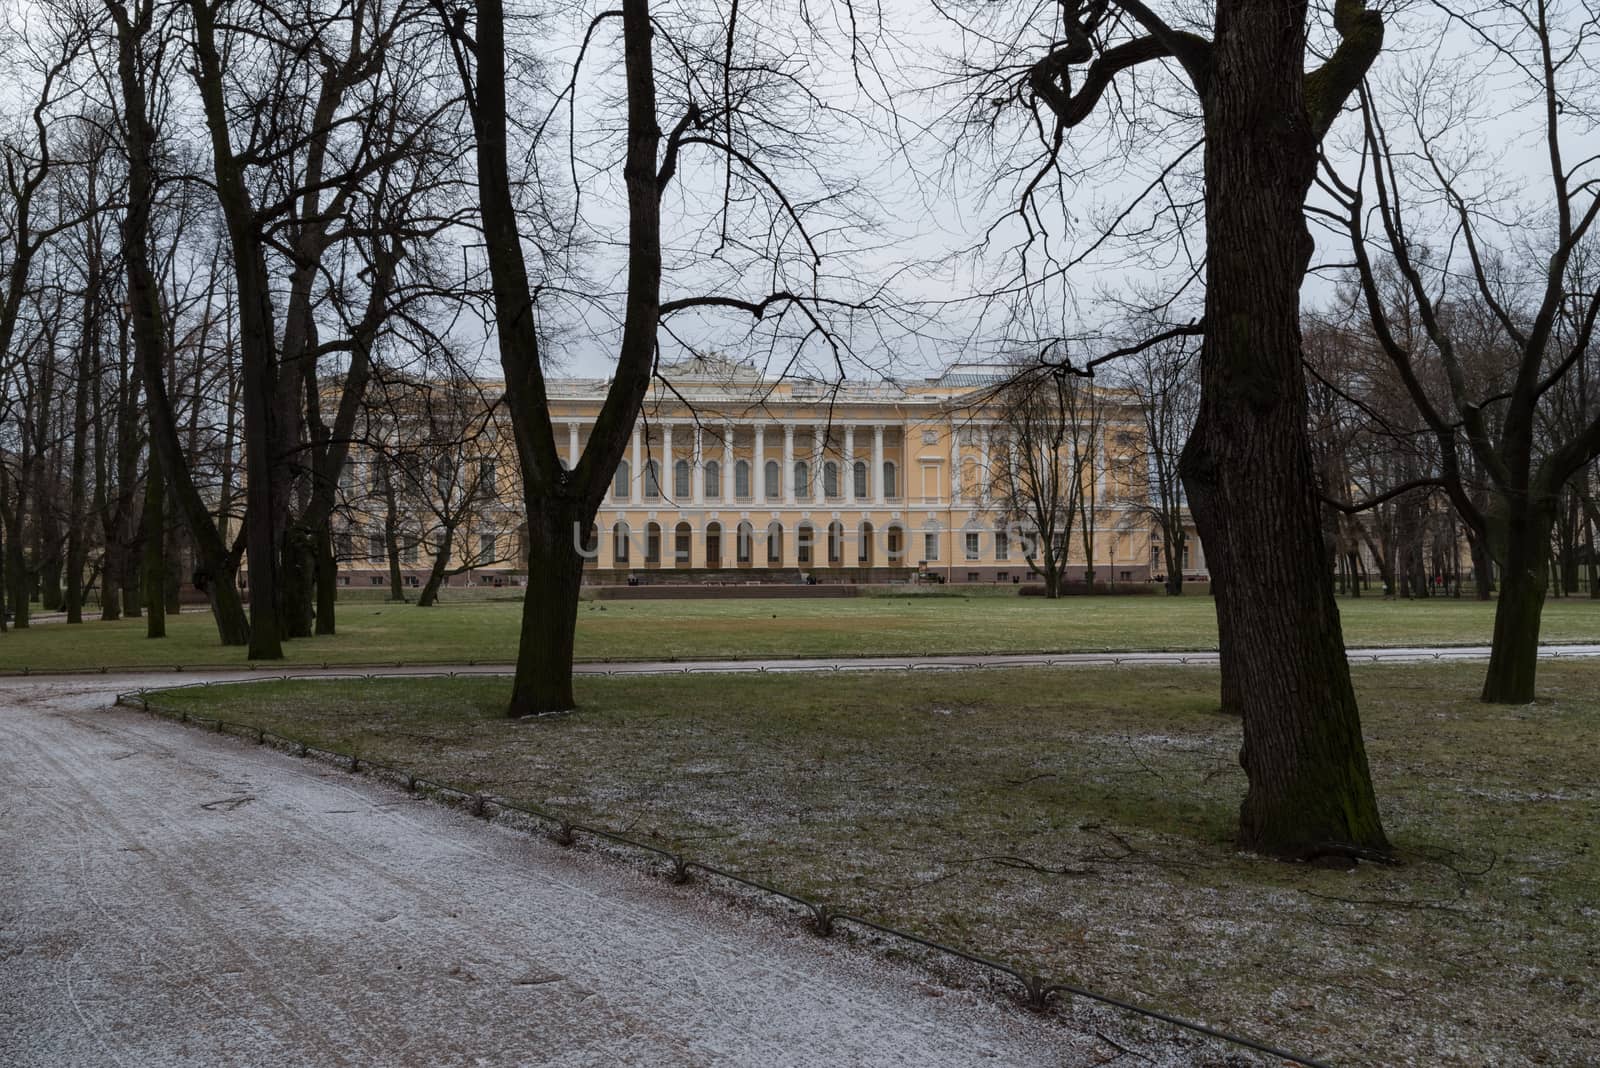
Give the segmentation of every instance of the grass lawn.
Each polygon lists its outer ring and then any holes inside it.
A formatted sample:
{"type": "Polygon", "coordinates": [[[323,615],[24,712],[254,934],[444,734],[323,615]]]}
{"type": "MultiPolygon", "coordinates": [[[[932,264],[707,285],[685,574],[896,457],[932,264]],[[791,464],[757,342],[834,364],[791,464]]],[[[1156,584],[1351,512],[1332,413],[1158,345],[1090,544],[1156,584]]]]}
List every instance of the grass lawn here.
{"type": "Polygon", "coordinates": [[[505,679],[271,682],[172,692],[159,703],[241,720],[628,832],[892,924],[1344,1064],[1591,1064],[1600,1052],[1600,915],[1599,668],[1554,662],[1541,667],[1541,703],[1520,709],[1476,702],[1480,666],[1358,666],[1356,678],[1383,817],[1405,863],[1343,872],[1237,854],[1230,844],[1244,780],[1237,763],[1238,723],[1215,712],[1215,673],[1203,668],[1031,669],[794,678],[719,676],[579,679],[580,714],[518,724],[501,719],[505,679]]]}
{"type": "MultiPolygon", "coordinates": [[[[1054,602],[1005,594],[867,596],[848,600],[790,600],[582,602],[578,616],[577,656],[597,660],[786,656],[908,655],[1216,648],[1214,609],[1210,597],[1073,597],[1054,602]]],[[[507,662],[514,660],[521,608],[518,602],[449,603],[429,608],[354,600],[339,607],[339,635],[287,643],[287,664],[507,662]]],[[[67,627],[50,622],[0,636],[0,671],[95,669],[101,667],[243,666],[244,650],[219,647],[209,613],[201,605],[169,618],[167,639],[147,640],[142,619],[67,627]]],[[[1346,639],[1352,646],[1487,643],[1493,631],[1493,604],[1467,600],[1391,601],[1365,598],[1341,601],[1346,639]]],[[[1541,636],[1551,642],[1600,640],[1600,601],[1575,598],[1548,601],[1541,636]]]]}

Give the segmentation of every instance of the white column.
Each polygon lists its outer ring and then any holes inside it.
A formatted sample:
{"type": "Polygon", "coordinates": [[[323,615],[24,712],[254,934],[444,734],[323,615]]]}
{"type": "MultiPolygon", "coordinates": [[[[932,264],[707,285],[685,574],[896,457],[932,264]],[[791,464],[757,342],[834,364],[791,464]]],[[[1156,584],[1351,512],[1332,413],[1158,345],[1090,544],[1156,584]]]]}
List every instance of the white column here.
{"type": "Polygon", "coordinates": [[[846,483],[844,496],[849,503],[853,505],[858,502],[853,475],[853,468],[855,460],[855,428],[853,424],[848,424],[845,429],[844,460],[843,466],[846,483]]]}
{"type": "Polygon", "coordinates": [[[1103,428],[1097,436],[1097,440],[1092,438],[1093,451],[1091,456],[1095,469],[1096,503],[1103,503],[1106,497],[1107,485],[1107,458],[1103,428]]]}
{"type": "Polygon", "coordinates": [[[636,423],[633,429],[632,444],[632,469],[631,473],[632,487],[630,498],[634,502],[642,501],[643,497],[644,476],[643,471],[643,453],[642,428],[636,423]]]}
{"type": "Polygon", "coordinates": [[[705,489],[703,447],[703,427],[696,423],[693,442],[692,472],[693,504],[702,505],[705,499],[705,489]]]}
{"type": "Polygon", "coordinates": [[[573,422],[568,424],[568,469],[571,470],[577,466],[579,457],[579,423],[573,422]]]}
{"type": "Polygon", "coordinates": [[[1007,492],[1010,492],[1019,476],[1019,468],[1020,456],[1017,441],[1014,436],[1008,436],[1008,447],[1009,455],[1007,477],[1007,492]]]}
{"type": "Polygon", "coordinates": [[[751,495],[754,500],[761,501],[766,499],[764,470],[765,460],[765,450],[764,425],[758,423],[754,428],[754,454],[751,477],[751,495]]]}
{"type": "Polygon", "coordinates": [[[659,487],[662,499],[674,499],[676,492],[676,488],[672,450],[672,435],[673,423],[664,422],[662,432],[662,454],[659,460],[659,487]]]}
{"type": "Polygon", "coordinates": [[[991,455],[991,428],[987,425],[982,428],[981,433],[980,465],[978,473],[978,495],[980,503],[987,505],[991,494],[991,475],[990,471],[991,455]]]}
{"type": "Polygon", "coordinates": [[[877,423],[874,427],[873,450],[873,466],[869,474],[869,486],[871,490],[873,502],[881,506],[885,500],[883,475],[884,461],[884,446],[885,426],[877,423]]]}
{"type": "Polygon", "coordinates": [[[961,473],[961,446],[960,437],[961,431],[959,425],[952,423],[951,428],[951,461],[950,484],[950,502],[952,506],[960,504],[962,496],[961,473]]]}
{"type": "Polygon", "coordinates": [[[734,426],[730,423],[723,423],[723,458],[719,481],[720,499],[724,502],[734,501],[735,477],[735,465],[733,444],[734,426]]]}
{"type": "Polygon", "coordinates": [[[784,428],[784,446],[781,476],[781,481],[785,503],[792,506],[796,503],[796,488],[794,480],[794,452],[795,428],[794,424],[786,424],[784,428]]]}
{"type": "Polygon", "coordinates": [[[809,471],[810,484],[809,491],[811,500],[820,503],[826,500],[823,467],[826,458],[825,437],[830,428],[825,425],[812,425],[812,445],[810,454],[809,471]]]}

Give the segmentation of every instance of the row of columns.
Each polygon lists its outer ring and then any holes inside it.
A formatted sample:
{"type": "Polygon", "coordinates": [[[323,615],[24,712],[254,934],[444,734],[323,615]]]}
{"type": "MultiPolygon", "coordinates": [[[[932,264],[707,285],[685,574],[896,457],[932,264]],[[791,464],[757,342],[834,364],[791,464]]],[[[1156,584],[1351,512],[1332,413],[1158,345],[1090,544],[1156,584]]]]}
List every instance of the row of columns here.
{"type": "MultiPolygon", "coordinates": [[[[884,504],[883,468],[885,457],[884,441],[887,424],[873,424],[872,459],[867,471],[867,492],[864,497],[857,494],[854,473],[856,458],[856,424],[844,425],[840,498],[849,503],[884,504]]],[[[794,477],[796,424],[785,424],[778,499],[787,506],[799,503],[794,477]]],[[[642,427],[634,426],[631,443],[630,500],[645,499],[646,460],[642,427]]],[[[765,500],[766,425],[755,423],[750,492],[751,500],[765,500]]],[[[691,462],[691,504],[705,504],[704,427],[695,423],[691,462]]],[[[733,444],[734,424],[722,424],[721,500],[734,501],[735,453],[733,444]]],[[[660,478],[663,490],[674,476],[673,423],[661,423],[660,478]]],[[[808,478],[814,487],[820,485],[824,445],[814,430],[812,449],[807,459],[808,478]]],[[[569,467],[577,463],[578,423],[569,423],[569,467]]]]}

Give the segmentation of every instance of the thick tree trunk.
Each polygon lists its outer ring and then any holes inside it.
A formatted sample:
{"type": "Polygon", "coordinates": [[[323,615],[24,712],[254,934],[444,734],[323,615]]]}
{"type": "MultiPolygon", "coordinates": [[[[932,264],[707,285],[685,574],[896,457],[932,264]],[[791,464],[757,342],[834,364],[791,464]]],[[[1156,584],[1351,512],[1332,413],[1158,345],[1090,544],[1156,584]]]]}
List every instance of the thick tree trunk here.
{"type": "Polygon", "coordinates": [[[1534,701],[1541,616],[1549,578],[1551,517],[1537,514],[1490,520],[1503,525],[1495,540],[1503,545],[1501,578],[1490,661],[1481,696],[1484,702],[1504,704],[1526,704],[1534,701]]]}
{"type": "Polygon", "coordinates": [[[165,552],[165,478],[162,470],[158,449],[152,445],[143,506],[143,525],[146,532],[141,572],[147,638],[162,638],[166,637],[165,618],[165,593],[167,562],[165,552]]]}
{"type": "Polygon", "coordinates": [[[584,562],[579,549],[579,533],[589,524],[577,508],[528,515],[528,585],[525,593],[516,674],[508,713],[512,718],[567,712],[576,707],[571,679],[577,609],[584,562]]]}
{"type": "Polygon", "coordinates": [[[61,557],[51,547],[53,551],[48,551],[43,555],[39,570],[39,582],[41,606],[44,611],[60,611],[64,604],[62,588],[63,567],[61,557]]]}
{"type": "Polygon", "coordinates": [[[315,534],[294,522],[286,530],[279,544],[281,568],[279,575],[280,622],[283,629],[283,637],[290,639],[311,637],[313,633],[313,606],[316,589],[316,553],[315,534]]]}
{"type": "Polygon", "coordinates": [[[1250,783],[1240,816],[1239,844],[1249,850],[1294,857],[1388,850],[1369,771],[1333,590],[1309,442],[1299,320],[1299,290],[1313,247],[1302,208],[1316,166],[1316,141],[1303,97],[1304,6],[1265,0],[1224,0],[1219,7],[1205,102],[1208,279],[1199,417],[1180,464],[1191,507],[1218,582],[1218,628],[1224,675],[1244,714],[1241,761],[1250,783]]]}

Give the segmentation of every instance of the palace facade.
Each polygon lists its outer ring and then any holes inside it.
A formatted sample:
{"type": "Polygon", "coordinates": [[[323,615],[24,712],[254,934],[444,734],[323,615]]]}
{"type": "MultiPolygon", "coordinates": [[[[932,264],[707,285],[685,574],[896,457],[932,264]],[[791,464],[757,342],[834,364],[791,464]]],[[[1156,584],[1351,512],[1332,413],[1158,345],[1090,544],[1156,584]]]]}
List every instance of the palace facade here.
{"type": "MultiPolygon", "coordinates": [[[[642,411],[591,533],[588,583],[890,582],[1019,583],[1035,577],[1026,558],[1031,527],[1006,490],[1016,450],[1004,419],[984,401],[997,383],[992,370],[956,368],[936,378],[869,384],[771,380],[747,365],[717,360],[697,360],[664,368],[642,411]]],[[[1068,543],[1069,579],[1082,577],[1091,556],[1098,582],[1146,582],[1162,573],[1149,507],[1143,414],[1123,396],[1105,393],[1083,496],[1085,506],[1068,543]]],[[[478,493],[452,534],[452,585],[520,585],[524,562],[515,453],[502,416],[491,416],[472,448],[447,460],[433,487],[469,471],[478,493]]],[[[335,540],[343,584],[379,586],[390,582],[389,547],[397,542],[406,585],[424,583],[439,539],[441,509],[403,498],[391,504],[375,478],[372,458],[356,456],[347,479],[335,540]]],[[[577,462],[609,384],[606,380],[549,380],[550,412],[566,464],[577,462]]],[[[1204,554],[1191,531],[1185,574],[1205,578],[1204,554]]],[[[402,424],[392,430],[401,446],[408,429],[402,424]]]]}

